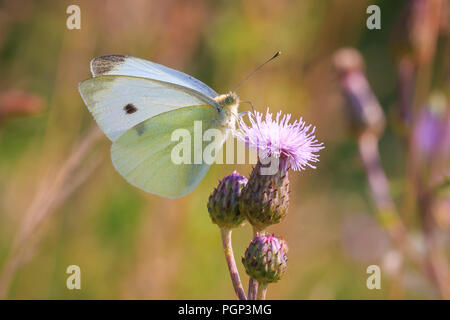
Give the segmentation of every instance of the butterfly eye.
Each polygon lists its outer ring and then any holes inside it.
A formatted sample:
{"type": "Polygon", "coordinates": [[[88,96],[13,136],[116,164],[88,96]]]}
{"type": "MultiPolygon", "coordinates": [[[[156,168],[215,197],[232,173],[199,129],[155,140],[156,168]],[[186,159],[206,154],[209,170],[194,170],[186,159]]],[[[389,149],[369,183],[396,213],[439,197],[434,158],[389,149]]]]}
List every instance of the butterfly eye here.
{"type": "Polygon", "coordinates": [[[228,96],[227,98],[226,96],[225,103],[226,105],[230,105],[234,103],[234,99],[230,96],[228,96]]]}

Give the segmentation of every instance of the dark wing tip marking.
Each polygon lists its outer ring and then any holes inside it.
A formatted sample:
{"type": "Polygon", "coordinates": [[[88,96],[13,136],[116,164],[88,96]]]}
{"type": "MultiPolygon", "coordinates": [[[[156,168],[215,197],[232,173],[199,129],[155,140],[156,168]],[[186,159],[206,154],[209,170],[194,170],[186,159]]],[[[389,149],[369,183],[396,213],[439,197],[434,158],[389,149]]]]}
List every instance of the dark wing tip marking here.
{"type": "Polygon", "coordinates": [[[136,112],[138,109],[131,103],[128,104],[123,108],[127,114],[131,114],[136,112]]]}
{"type": "Polygon", "coordinates": [[[106,55],[108,56],[103,56],[93,59],[91,63],[91,70],[93,74],[94,77],[104,75],[111,71],[115,66],[124,62],[127,56],[125,55],[106,55]]]}

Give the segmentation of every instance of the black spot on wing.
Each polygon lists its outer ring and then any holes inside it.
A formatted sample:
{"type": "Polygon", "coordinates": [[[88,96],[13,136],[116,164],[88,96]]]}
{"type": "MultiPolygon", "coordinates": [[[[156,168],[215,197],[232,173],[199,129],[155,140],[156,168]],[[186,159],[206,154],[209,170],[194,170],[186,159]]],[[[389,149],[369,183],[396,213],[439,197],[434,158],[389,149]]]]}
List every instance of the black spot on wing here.
{"type": "Polygon", "coordinates": [[[106,55],[108,56],[103,56],[93,59],[91,65],[91,69],[94,77],[103,75],[107,74],[116,66],[124,62],[127,56],[123,55],[106,55]]]}
{"type": "Polygon", "coordinates": [[[128,104],[123,108],[127,114],[131,114],[136,112],[138,109],[131,103],[128,104]]]}

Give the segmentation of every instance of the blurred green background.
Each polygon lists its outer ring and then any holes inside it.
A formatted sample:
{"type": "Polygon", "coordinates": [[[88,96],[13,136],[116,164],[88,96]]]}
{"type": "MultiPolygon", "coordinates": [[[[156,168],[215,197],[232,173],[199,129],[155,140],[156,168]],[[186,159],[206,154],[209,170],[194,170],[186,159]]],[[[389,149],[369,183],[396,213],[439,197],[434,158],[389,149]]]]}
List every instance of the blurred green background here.
{"type": "MultiPolygon", "coordinates": [[[[95,123],[82,101],[77,89],[79,82],[90,77],[89,63],[92,58],[108,54],[126,54],[154,61],[185,72],[203,81],[220,93],[228,92],[254,68],[279,50],[284,54],[261,70],[238,91],[242,100],[251,100],[258,110],[281,110],[316,126],[316,137],[324,143],[317,169],[291,173],[291,206],[286,220],[268,230],[287,239],[290,249],[287,275],[280,282],[269,287],[268,299],[349,299],[434,298],[438,296],[436,290],[420,272],[414,269],[403,272],[403,292],[399,293],[396,282],[383,272],[381,290],[368,290],[366,268],[372,264],[383,265],[395,252],[384,230],[377,226],[373,213],[374,207],[355,140],[348,130],[343,100],[331,61],[332,54],[340,48],[350,46],[359,49],[366,61],[368,78],[389,119],[391,110],[396,104],[396,71],[392,47],[403,38],[393,32],[409,1],[356,1],[344,0],[314,1],[262,0],[240,1],[100,1],[0,1],[0,91],[20,90],[40,96],[41,106],[23,116],[6,117],[0,121],[0,268],[6,263],[18,231],[27,223],[25,215],[39,192],[44,192],[76,144],[95,123]],[[66,7],[77,3],[81,9],[81,30],[67,30],[66,7]],[[366,9],[371,3],[381,7],[381,30],[368,30],[366,9]]],[[[209,195],[219,180],[234,170],[249,176],[251,165],[214,165],[194,193],[180,199],[170,200],[147,194],[129,185],[113,168],[109,155],[110,140],[103,136],[78,167],[80,172],[97,158],[101,162],[77,188],[45,218],[33,234],[29,259],[12,274],[8,299],[232,299],[234,295],[221,247],[219,228],[211,223],[206,207],[209,195]],[[82,275],[82,290],[67,290],[65,269],[72,264],[80,265],[82,275]]],[[[379,144],[383,165],[389,177],[394,200],[400,202],[403,185],[405,154],[402,142],[389,125],[379,144]]],[[[233,232],[234,252],[245,288],[248,280],[240,260],[251,238],[251,228],[246,226],[233,232]]],[[[445,61],[439,43],[435,70],[441,70],[445,61]]],[[[439,74],[432,85],[441,86],[439,74]]],[[[63,182],[70,185],[76,174],[63,182]]],[[[248,110],[248,105],[242,104],[241,111],[248,110]]]]}

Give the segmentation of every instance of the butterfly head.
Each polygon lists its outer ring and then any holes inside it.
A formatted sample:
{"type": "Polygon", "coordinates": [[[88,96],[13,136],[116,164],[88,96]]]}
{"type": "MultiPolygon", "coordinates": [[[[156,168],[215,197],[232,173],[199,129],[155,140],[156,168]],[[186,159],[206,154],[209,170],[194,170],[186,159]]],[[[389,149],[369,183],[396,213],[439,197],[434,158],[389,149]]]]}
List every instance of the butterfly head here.
{"type": "Polygon", "coordinates": [[[229,109],[233,107],[234,106],[238,107],[237,106],[239,103],[239,96],[235,93],[230,92],[230,93],[219,95],[219,96],[215,98],[215,100],[221,107],[225,109],[229,109]]]}
{"type": "Polygon", "coordinates": [[[239,104],[239,97],[236,93],[232,92],[229,93],[220,95],[213,99],[222,107],[222,109],[224,112],[224,119],[223,121],[227,123],[226,127],[234,127],[235,118],[237,117],[237,113],[239,104]]]}
{"type": "Polygon", "coordinates": [[[223,94],[218,96],[214,99],[222,108],[227,114],[237,114],[237,111],[239,103],[239,97],[236,93],[230,92],[231,93],[223,94]]]}

